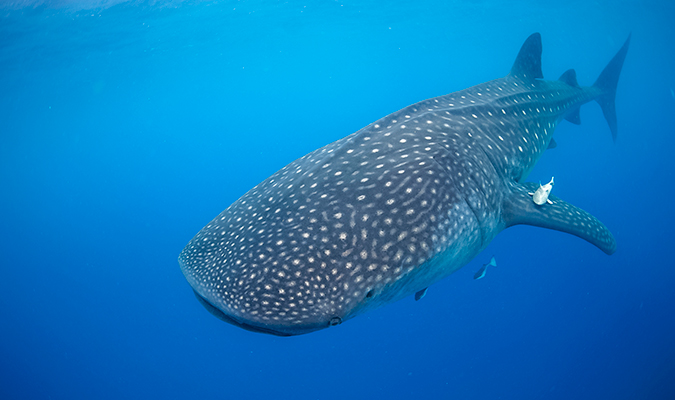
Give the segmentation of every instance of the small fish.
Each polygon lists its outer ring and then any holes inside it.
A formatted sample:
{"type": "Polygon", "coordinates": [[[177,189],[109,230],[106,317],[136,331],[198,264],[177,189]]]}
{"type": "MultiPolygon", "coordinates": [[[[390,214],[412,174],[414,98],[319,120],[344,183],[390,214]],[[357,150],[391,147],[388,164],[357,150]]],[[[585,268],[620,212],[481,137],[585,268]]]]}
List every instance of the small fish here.
{"type": "Polygon", "coordinates": [[[488,264],[485,264],[475,273],[473,278],[476,280],[484,277],[486,273],[487,267],[490,266],[496,267],[497,266],[496,261],[494,256],[493,256],[488,264]]]}
{"type": "Polygon", "coordinates": [[[553,202],[548,198],[554,184],[554,178],[552,177],[551,181],[544,185],[540,185],[538,189],[533,193],[527,193],[533,197],[533,202],[538,205],[542,205],[546,203],[553,204],[553,202]]]}

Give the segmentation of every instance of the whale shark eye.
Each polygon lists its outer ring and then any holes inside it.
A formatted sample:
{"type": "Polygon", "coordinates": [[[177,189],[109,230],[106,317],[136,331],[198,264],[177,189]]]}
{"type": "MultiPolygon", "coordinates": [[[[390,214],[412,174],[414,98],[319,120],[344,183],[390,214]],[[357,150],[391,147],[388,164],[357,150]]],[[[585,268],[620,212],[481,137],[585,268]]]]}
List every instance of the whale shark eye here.
{"type": "Polygon", "coordinates": [[[366,295],[366,298],[371,298],[373,295],[373,291],[371,290],[372,291],[368,291],[366,295]]]}
{"type": "Polygon", "coordinates": [[[332,326],[336,326],[342,323],[342,321],[340,317],[334,317],[330,320],[329,325],[332,326]]]}

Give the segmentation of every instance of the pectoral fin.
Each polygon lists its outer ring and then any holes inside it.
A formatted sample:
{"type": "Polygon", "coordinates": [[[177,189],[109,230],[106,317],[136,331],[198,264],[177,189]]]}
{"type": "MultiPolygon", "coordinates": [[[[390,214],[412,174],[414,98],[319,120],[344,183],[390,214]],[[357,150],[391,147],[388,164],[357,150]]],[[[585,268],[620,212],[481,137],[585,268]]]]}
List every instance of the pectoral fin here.
{"type": "Polygon", "coordinates": [[[583,210],[552,195],[549,196],[550,203],[538,207],[527,192],[533,192],[538,188],[537,184],[528,182],[521,184],[513,184],[511,194],[504,199],[502,219],[507,227],[522,224],[541,227],[569,233],[579,237],[594,245],[607,254],[613,254],[616,249],[616,242],[610,231],[596,218],[583,210]]]}

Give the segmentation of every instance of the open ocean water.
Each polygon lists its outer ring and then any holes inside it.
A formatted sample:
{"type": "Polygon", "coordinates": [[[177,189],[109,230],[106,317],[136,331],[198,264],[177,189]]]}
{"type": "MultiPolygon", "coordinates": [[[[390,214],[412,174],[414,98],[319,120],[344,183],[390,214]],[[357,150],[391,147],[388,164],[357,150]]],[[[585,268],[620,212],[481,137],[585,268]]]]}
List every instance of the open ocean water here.
{"type": "Polygon", "coordinates": [[[0,13],[0,399],[671,399],[675,398],[675,266],[673,259],[675,144],[675,3],[669,0],[602,1],[247,1],[3,0],[0,13]],[[523,41],[534,31],[543,34],[543,75],[555,80],[568,68],[576,68],[580,84],[590,86],[629,34],[634,34],[616,94],[619,136],[615,144],[597,103],[582,106],[580,127],[562,121],[554,135],[559,147],[546,152],[528,179],[535,182],[557,178],[553,193],[597,216],[615,234],[619,249],[611,257],[575,236],[528,226],[508,228],[466,267],[430,288],[422,302],[408,298],[328,329],[302,336],[283,338],[248,332],[219,321],[198,304],[177,263],[177,255],[198,230],[249,189],[291,161],[414,102],[460,90],[507,74],[523,41]],[[499,264],[479,281],[471,277],[494,254],[499,264]]]}

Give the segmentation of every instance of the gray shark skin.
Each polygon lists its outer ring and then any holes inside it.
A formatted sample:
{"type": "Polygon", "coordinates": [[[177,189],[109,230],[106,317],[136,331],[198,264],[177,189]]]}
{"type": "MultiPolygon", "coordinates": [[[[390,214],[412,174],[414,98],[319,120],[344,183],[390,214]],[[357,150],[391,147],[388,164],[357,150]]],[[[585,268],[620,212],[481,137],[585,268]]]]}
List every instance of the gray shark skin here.
{"type": "Polygon", "coordinates": [[[594,99],[600,104],[615,139],[617,128],[614,101],[616,87],[630,37],[591,87],[580,87],[572,69],[556,81],[541,80],[541,38],[537,32],[525,41],[508,76],[457,92],[416,103],[379,120],[350,135],[295,160],[246,193],[202,229],[179,254],[179,266],[201,303],[218,318],[247,330],[283,336],[299,335],[326,328],[420,291],[461,268],[482,251],[501,230],[520,223],[567,232],[584,239],[610,255],[616,250],[615,240],[606,227],[592,215],[552,195],[551,204],[535,205],[530,195],[539,185],[523,181],[550,144],[555,127],[563,118],[579,124],[579,106],[594,99]]]}

